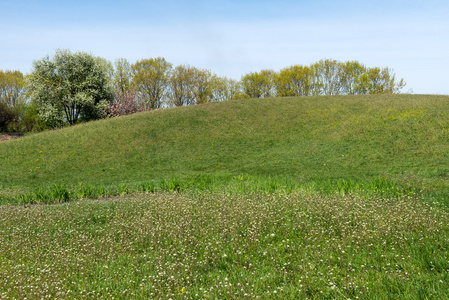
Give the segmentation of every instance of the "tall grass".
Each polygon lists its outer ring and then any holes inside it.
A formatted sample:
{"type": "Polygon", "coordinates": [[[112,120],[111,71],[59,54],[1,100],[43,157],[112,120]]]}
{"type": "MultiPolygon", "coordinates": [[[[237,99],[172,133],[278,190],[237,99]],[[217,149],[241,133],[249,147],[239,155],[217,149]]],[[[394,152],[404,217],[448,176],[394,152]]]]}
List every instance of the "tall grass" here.
{"type": "Polygon", "coordinates": [[[296,181],[287,177],[259,177],[241,174],[236,176],[229,175],[215,176],[207,175],[181,178],[171,177],[150,181],[128,184],[123,183],[113,186],[89,185],[81,184],[70,187],[66,185],[54,185],[47,189],[39,188],[16,197],[4,198],[2,203],[15,204],[52,204],[84,199],[95,199],[105,197],[164,192],[201,192],[206,191],[242,195],[256,193],[273,194],[271,193],[293,194],[298,193],[310,195],[358,195],[367,198],[373,197],[394,198],[415,195],[421,192],[412,187],[402,185],[384,177],[378,177],[368,180],[359,180],[345,179],[314,181],[296,181]]]}

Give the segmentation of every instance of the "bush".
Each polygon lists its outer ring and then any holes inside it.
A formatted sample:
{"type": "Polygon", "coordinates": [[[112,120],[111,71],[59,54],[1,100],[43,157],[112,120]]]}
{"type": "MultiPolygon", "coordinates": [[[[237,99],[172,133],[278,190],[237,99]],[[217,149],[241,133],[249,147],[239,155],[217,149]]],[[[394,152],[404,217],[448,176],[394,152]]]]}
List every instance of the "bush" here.
{"type": "Polygon", "coordinates": [[[135,114],[133,113],[144,111],[150,109],[142,102],[138,102],[136,96],[136,91],[129,91],[131,92],[126,92],[122,94],[116,92],[113,102],[107,106],[103,110],[105,117],[115,117],[124,115],[135,114]]]}
{"type": "Polygon", "coordinates": [[[20,121],[20,131],[25,132],[38,132],[43,131],[49,128],[39,115],[37,106],[32,103],[28,103],[23,106],[20,121]]]}
{"type": "Polygon", "coordinates": [[[15,107],[10,107],[5,103],[0,102],[0,132],[9,131],[14,131],[15,128],[19,119],[20,114],[18,109],[13,108],[15,107]]]}

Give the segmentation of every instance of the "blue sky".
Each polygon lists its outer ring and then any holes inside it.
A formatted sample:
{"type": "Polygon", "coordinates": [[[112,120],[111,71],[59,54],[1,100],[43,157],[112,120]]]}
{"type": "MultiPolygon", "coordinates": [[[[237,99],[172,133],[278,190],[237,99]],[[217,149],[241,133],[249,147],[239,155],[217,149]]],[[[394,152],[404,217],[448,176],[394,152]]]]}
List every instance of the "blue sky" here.
{"type": "Polygon", "coordinates": [[[141,59],[162,56],[175,65],[186,64],[208,69],[219,75],[238,79],[246,73],[263,69],[279,70],[290,65],[299,64],[307,65],[324,58],[331,58],[339,60],[357,60],[368,66],[391,67],[397,75],[407,81],[406,91],[411,89],[418,94],[449,94],[449,1],[445,0],[382,0],[376,1],[348,0],[252,1],[221,0],[217,1],[182,1],[178,0],[150,1],[129,0],[125,1],[70,1],[4,1],[0,0],[0,69],[19,70],[25,73],[31,72],[33,61],[52,54],[59,48],[75,51],[86,51],[113,61],[118,58],[126,58],[131,62],[141,59]]]}

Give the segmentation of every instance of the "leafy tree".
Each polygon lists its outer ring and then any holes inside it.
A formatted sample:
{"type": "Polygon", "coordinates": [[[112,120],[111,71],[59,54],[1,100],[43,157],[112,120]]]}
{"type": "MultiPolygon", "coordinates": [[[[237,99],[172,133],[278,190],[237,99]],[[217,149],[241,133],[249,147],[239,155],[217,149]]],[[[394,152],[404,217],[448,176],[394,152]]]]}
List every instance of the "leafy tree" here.
{"type": "Polygon", "coordinates": [[[242,88],[244,93],[250,98],[259,98],[266,97],[275,96],[276,92],[275,91],[275,75],[274,71],[270,70],[262,70],[259,72],[253,72],[246,75],[242,77],[241,82],[242,88]]]}
{"type": "Polygon", "coordinates": [[[312,83],[313,75],[312,71],[309,67],[300,65],[295,65],[290,67],[282,69],[276,77],[277,95],[280,96],[307,96],[311,94],[312,90],[312,83]]]}
{"type": "Polygon", "coordinates": [[[244,75],[241,80],[242,89],[245,94],[250,98],[259,98],[263,97],[263,93],[262,86],[267,83],[265,83],[265,78],[256,72],[251,72],[251,73],[244,75]]]}
{"type": "Polygon", "coordinates": [[[108,60],[102,57],[95,56],[97,57],[94,57],[99,66],[100,66],[107,76],[107,77],[110,81],[111,86],[115,70],[113,64],[108,60]]]}
{"type": "Polygon", "coordinates": [[[176,106],[181,106],[194,104],[195,99],[194,88],[193,90],[194,82],[194,68],[187,65],[179,65],[172,71],[169,82],[170,86],[170,97],[169,104],[176,106]]]}
{"type": "Polygon", "coordinates": [[[92,106],[85,108],[81,117],[82,120],[87,121],[95,119],[99,119],[104,117],[103,111],[104,107],[108,105],[112,100],[114,96],[113,90],[114,86],[113,81],[114,71],[114,67],[112,63],[108,60],[98,56],[94,56],[97,63],[101,68],[106,75],[107,80],[105,90],[110,91],[109,99],[108,101],[104,101],[96,107],[92,106]]]}
{"type": "MultiPolygon", "coordinates": [[[[303,66],[297,65],[282,69],[275,77],[276,89],[277,96],[305,96],[312,95],[367,94],[390,93],[399,93],[401,89],[405,86],[405,81],[401,79],[397,81],[394,73],[388,68],[368,68],[356,61],[341,62],[336,60],[325,59],[313,64],[309,66],[303,66]]],[[[248,95],[260,97],[263,83],[251,84],[247,82],[257,82],[257,73],[251,73],[242,78],[242,85],[248,95]]]]}
{"type": "Polygon", "coordinates": [[[228,82],[226,77],[213,76],[211,82],[212,89],[211,87],[212,97],[211,102],[219,102],[224,101],[229,99],[228,96],[229,95],[228,90],[228,82]]]}
{"type": "Polygon", "coordinates": [[[95,59],[107,76],[107,81],[108,87],[106,87],[110,90],[113,90],[114,88],[114,78],[115,70],[114,66],[111,61],[108,60],[102,57],[96,56],[95,55],[95,59]]]}
{"type": "Polygon", "coordinates": [[[193,67],[192,70],[192,87],[194,98],[194,104],[201,104],[213,101],[213,83],[215,75],[208,70],[200,69],[193,67]]]}
{"type": "Polygon", "coordinates": [[[120,96],[124,96],[129,93],[133,92],[134,87],[133,86],[133,72],[131,64],[124,58],[120,58],[115,61],[114,67],[115,65],[113,76],[113,85],[114,89],[120,96]]]}
{"type": "Polygon", "coordinates": [[[217,102],[229,100],[234,99],[241,99],[247,96],[240,91],[240,83],[236,80],[225,77],[220,77],[214,75],[211,81],[212,89],[211,87],[212,93],[212,97],[211,102],[217,102]]]}
{"type": "Polygon", "coordinates": [[[39,132],[48,129],[48,127],[44,121],[40,117],[38,112],[38,108],[35,103],[31,102],[26,102],[28,103],[24,104],[21,110],[20,121],[18,125],[18,131],[25,132],[39,132]]]}
{"type": "Polygon", "coordinates": [[[26,92],[24,86],[24,75],[19,71],[6,71],[0,70],[0,131],[15,131],[19,130],[19,123],[22,110],[27,100],[26,92]]]}
{"type": "Polygon", "coordinates": [[[246,94],[242,92],[240,83],[237,80],[226,78],[227,91],[228,95],[226,100],[231,100],[244,99],[248,98],[246,94]]]}
{"type": "Polygon", "coordinates": [[[315,76],[318,84],[315,86],[320,88],[320,94],[327,95],[337,95],[341,94],[343,86],[342,77],[343,79],[343,73],[342,64],[336,60],[326,59],[325,60],[321,60],[314,64],[312,67],[316,73],[315,76]]]}
{"type": "Polygon", "coordinates": [[[25,79],[23,74],[19,71],[6,71],[0,70],[0,102],[4,103],[10,107],[16,108],[27,101],[27,97],[24,85],[25,85],[25,79]]]}
{"type": "Polygon", "coordinates": [[[152,109],[158,108],[163,105],[168,89],[170,72],[172,68],[172,64],[166,61],[164,58],[159,57],[154,59],[143,59],[132,65],[134,87],[140,95],[141,100],[148,103],[149,108],[152,109]]]}
{"type": "Polygon", "coordinates": [[[359,94],[361,93],[360,85],[361,85],[362,76],[366,73],[367,69],[364,65],[357,61],[349,61],[342,63],[343,74],[342,77],[342,87],[343,93],[348,95],[359,94]]]}
{"type": "Polygon", "coordinates": [[[369,68],[366,73],[362,77],[362,87],[365,92],[369,94],[392,94],[396,93],[406,85],[403,79],[398,82],[395,81],[395,75],[390,68],[380,68],[376,67],[374,68],[369,68]]]}
{"type": "Polygon", "coordinates": [[[236,94],[239,88],[238,82],[224,77],[219,77],[208,70],[198,68],[189,66],[182,65],[177,67],[173,70],[170,82],[171,88],[171,103],[176,106],[199,104],[229,100],[236,94]]]}
{"type": "Polygon", "coordinates": [[[65,122],[71,125],[77,124],[78,120],[82,117],[86,120],[96,119],[102,117],[102,108],[111,101],[113,96],[105,69],[99,59],[90,54],[83,52],[72,53],[68,50],[57,50],[53,58],[47,56],[40,60],[34,62],[33,66],[33,70],[28,79],[28,86],[32,101],[37,105],[40,117],[51,127],[57,127],[62,126],[65,122]]]}

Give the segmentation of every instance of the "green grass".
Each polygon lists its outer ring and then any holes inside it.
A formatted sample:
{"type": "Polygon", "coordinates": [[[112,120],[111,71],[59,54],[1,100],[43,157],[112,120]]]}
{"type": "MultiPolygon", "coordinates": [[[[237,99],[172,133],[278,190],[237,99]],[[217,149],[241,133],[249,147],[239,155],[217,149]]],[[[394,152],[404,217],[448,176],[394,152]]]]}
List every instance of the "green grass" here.
{"type": "Polygon", "coordinates": [[[446,299],[449,288],[449,214],[440,207],[409,197],[389,199],[379,197],[296,195],[248,193],[244,195],[204,192],[196,193],[160,193],[115,199],[78,201],[60,205],[4,206],[0,208],[0,299],[39,299],[44,298],[77,299],[235,299],[446,299]]]}
{"type": "Polygon", "coordinates": [[[370,182],[377,178],[385,178],[395,184],[423,191],[447,203],[449,180],[449,118],[449,97],[424,95],[374,95],[370,96],[348,96],[283,98],[234,101],[150,112],[84,124],[60,130],[46,132],[11,141],[0,143],[0,198],[3,203],[26,193],[32,193],[38,189],[49,189],[54,185],[64,185],[72,189],[79,185],[113,187],[136,185],[140,183],[172,178],[182,181],[199,176],[216,177],[245,175],[263,182],[269,177],[299,183],[335,181],[370,182]]]}
{"type": "Polygon", "coordinates": [[[120,184],[116,186],[89,185],[83,184],[72,187],[64,185],[53,185],[45,189],[39,188],[16,197],[3,198],[4,204],[19,204],[23,205],[32,204],[47,204],[62,203],[77,200],[102,198],[107,197],[165,192],[192,192],[196,193],[205,191],[219,193],[224,192],[234,195],[244,195],[254,193],[262,193],[266,194],[281,193],[288,195],[300,193],[304,195],[358,195],[367,198],[375,197],[394,198],[405,196],[414,196],[419,192],[410,187],[400,185],[385,178],[377,177],[371,180],[357,181],[341,179],[337,180],[311,181],[300,182],[285,178],[271,177],[264,178],[245,175],[231,176],[232,175],[212,176],[204,175],[180,179],[173,177],[132,184],[120,184]]]}
{"type": "Polygon", "coordinates": [[[310,299],[446,299],[449,286],[449,97],[424,95],[375,95],[262,99],[228,102],[156,111],[83,124],[0,143],[0,299],[33,299],[50,298],[75,299],[310,299]]]}

